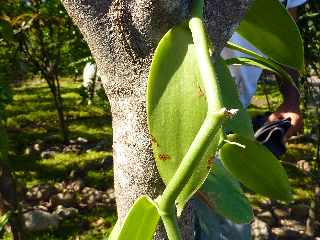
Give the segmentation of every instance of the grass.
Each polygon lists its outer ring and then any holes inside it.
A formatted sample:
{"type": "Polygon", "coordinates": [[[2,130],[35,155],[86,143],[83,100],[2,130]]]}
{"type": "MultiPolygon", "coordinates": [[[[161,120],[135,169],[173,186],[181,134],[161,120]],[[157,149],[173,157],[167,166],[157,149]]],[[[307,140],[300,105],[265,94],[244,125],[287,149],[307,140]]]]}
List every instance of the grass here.
{"type": "MultiPolygon", "coordinates": [[[[96,105],[89,106],[81,104],[81,97],[78,92],[81,83],[66,78],[61,80],[61,89],[65,108],[65,112],[70,134],[70,140],[76,142],[78,138],[85,139],[86,143],[80,143],[80,151],[62,151],[63,145],[58,126],[57,115],[53,103],[51,94],[45,82],[38,79],[21,83],[13,86],[14,99],[12,103],[6,107],[7,117],[7,127],[10,140],[10,149],[9,153],[10,165],[14,171],[18,182],[24,183],[28,187],[42,183],[56,183],[67,179],[72,170],[82,168],[91,163],[99,161],[111,155],[112,133],[110,112],[108,107],[104,108],[96,105]],[[41,158],[41,152],[48,149],[56,151],[54,155],[47,158],[41,158]],[[102,149],[96,150],[95,146],[100,143],[102,149]],[[37,149],[40,145],[42,149],[37,149]]],[[[76,219],[63,221],[58,230],[30,235],[27,239],[42,240],[61,240],[82,239],[86,240],[101,239],[108,234],[116,219],[115,209],[102,209],[96,208],[88,212],[79,214],[76,219]],[[104,219],[104,227],[97,227],[93,224],[100,218],[104,219]]],[[[105,189],[113,186],[113,170],[102,171],[96,170],[90,170],[85,178],[86,186],[105,189]]],[[[6,232],[4,239],[9,240],[11,235],[6,232]]]]}
{"type": "MultiPolygon", "coordinates": [[[[44,160],[40,158],[40,155],[33,151],[35,144],[45,142],[45,145],[57,145],[62,144],[62,140],[59,131],[56,112],[52,100],[52,98],[45,82],[38,80],[34,80],[14,87],[14,100],[6,109],[8,118],[7,125],[10,141],[10,161],[13,168],[18,171],[22,169],[34,171],[38,169],[42,171],[47,168],[54,172],[55,169],[61,172],[66,172],[75,165],[80,165],[88,161],[95,159],[100,159],[110,154],[110,150],[108,151],[84,153],[80,154],[70,153],[58,153],[54,157],[44,160]]],[[[62,87],[62,96],[64,100],[66,116],[70,134],[70,139],[75,141],[78,137],[85,138],[91,146],[102,140],[106,140],[107,148],[111,149],[112,142],[112,131],[110,118],[108,111],[95,106],[80,105],[81,97],[76,91],[80,84],[67,79],[61,81],[62,87]]],[[[52,177],[57,176],[53,173],[52,177]]]]}

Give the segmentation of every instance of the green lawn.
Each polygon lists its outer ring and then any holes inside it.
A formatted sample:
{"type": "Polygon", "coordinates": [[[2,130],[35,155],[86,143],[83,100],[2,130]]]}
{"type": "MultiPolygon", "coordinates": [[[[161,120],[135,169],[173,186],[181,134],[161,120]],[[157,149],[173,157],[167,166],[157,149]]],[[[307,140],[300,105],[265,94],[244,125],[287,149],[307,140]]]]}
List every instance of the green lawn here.
{"type": "MultiPolygon", "coordinates": [[[[112,133],[110,112],[108,106],[102,107],[94,104],[89,106],[84,104],[80,104],[81,100],[78,90],[81,83],[66,78],[61,80],[62,95],[65,106],[65,113],[69,129],[71,142],[77,142],[78,137],[86,142],[80,143],[80,149],[65,151],[61,151],[64,147],[59,131],[56,112],[53,103],[51,94],[45,82],[37,79],[13,86],[14,99],[12,103],[6,109],[7,117],[7,125],[10,141],[10,164],[15,173],[18,182],[23,183],[29,188],[36,184],[45,183],[55,184],[67,179],[73,169],[81,169],[93,163],[98,162],[107,157],[112,155],[111,151],[112,141],[112,133]],[[45,158],[41,157],[41,153],[48,150],[55,151],[54,155],[45,158]],[[95,147],[100,144],[99,150],[95,147]]],[[[81,239],[102,239],[110,230],[116,219],[115,208],[110,209],[103,209],[95,208],[83,214],[79,214],[76,219],[64,221],[57,231],[43,233],[31,235],[27,238],[34,239],[60,239],[80,239],[76,237],[81,235],[81,239]],[[102,217],[105,221],[104,227],[95,227],[94,223],[102,217]]],[[[106,171],[96,170],[89,170],[84,178],[86,186],[104,189],[113,188],[113,178],[112,167],[106,171]]],[[[11,239],[7,233],[5,239],[11,239]]]]}

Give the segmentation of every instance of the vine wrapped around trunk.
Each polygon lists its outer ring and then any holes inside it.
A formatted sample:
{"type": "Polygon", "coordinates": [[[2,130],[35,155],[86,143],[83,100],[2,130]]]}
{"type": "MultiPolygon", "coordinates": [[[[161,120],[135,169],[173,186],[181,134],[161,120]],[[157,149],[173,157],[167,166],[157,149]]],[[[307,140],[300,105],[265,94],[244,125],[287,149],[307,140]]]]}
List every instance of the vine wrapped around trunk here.
{"type": "MultiPolygon", "coordinates": [[[[146,103],[146,84],[152,55],[156,46],[161,38],[168,29],[187,18],[190,14],[189,10],[191,1],[185,0],[176,0],[172,1],[166,0],[157,1],[137,0],[128,1],[122,0],[106,0],[96,1],[84,0],[80,1],[72,0],[62,0],[64,5],[68,12],[83,34],[97,63],[104,87],[110,102],[112,111],[114,168],[115,187],[118,215],[120,221],[124,219],[129,208],[140,195],[147,195],[154,199],[163,191],[164,185],[158,173],[152,153],[151,140],[147,126],[146,103]]],[[[206,2],[205,21],[209,34],[215,44],[216,53],[219,53],[239,23],[249,5],[250,0],[239,0],[225,1],[213,0],[206,2]]],[[[183,225],[183,239],[189,239],[193,237],[192,213],[189,209],[182,217],[183,225]]],[[[155,239],[163,239],[165,235],[158,232],[155,239]]]]}

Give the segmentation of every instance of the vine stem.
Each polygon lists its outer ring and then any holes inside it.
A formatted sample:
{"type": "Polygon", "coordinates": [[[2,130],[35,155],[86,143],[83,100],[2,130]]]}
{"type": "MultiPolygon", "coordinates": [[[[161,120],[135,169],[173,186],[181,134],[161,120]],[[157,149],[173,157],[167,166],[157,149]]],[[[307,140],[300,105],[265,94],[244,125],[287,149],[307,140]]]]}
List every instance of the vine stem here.
{"type": "Polygon", "coordinates": [[[213,112],[217,111],[223,107],[222,105],[221,92],[217,79],[217,75],[210,55],[210,50],[212,47],[210,46],[205,27],[202,20],[203,12],[203,0],[197,0],[193,2],[192,13],[192,17],[189,21],[189,28],[191,32],[196,51],[199,69],[204,86],[206,94],[208,107],[208,112],[213,112]]]}
{"type": "Polygon", "coordinates": [[[206,151],[208,146],[218,132],[221,127],[223,119],[234,115],[234,111],[228,111],[222,107],[221,93],[217,79],[215,70],[211,59],[209,50],[210,50],[205,28],[202,21],[204,1],[202,0],[194,0],[192,8],[192,17],[189,21],[189,25],[196,51],[197,59],[202,81],[205,89],[208,107],[207,115],[201,127],[191,145],[182,160],[176,172],[166,187],[162,195],[158,200],[159,210],[163,222],[169,239],[172,240],[180,240],[181,236],[177,222],[175,203],[178,196],[192,175],[194,169],[202,158],[206,151]]]}
{"type": "Polygon", "coordinates": [[[175,201],[193,173],[193,170],[197,165],[206,151],[209,144],[217,133],[221,126],[223,119],[229,115],[227,110],[223,108],[219,111],[214,113],[208,112],[206,117],[200,129],[191,145],[178,168],[175,175],[171,179],[159,200],[159,204],[160,214],[170,240],[180,240],[181,238],[177,223],[176,216],[175,205],[175,201]]]}

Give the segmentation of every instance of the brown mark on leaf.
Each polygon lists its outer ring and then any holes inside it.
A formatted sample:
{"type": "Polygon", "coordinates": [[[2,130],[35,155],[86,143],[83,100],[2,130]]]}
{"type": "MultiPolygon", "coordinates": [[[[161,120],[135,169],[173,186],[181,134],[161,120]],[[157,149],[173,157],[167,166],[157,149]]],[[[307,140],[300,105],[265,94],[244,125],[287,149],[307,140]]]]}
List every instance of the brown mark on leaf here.
{"type": "Polygon", "coordinates": [[[159,145],[155,137],[151,135],[150,134],[151,138],[151,142],[154,146],[159,147],[159,145]]]}
{"type": "Polygon", "coordinates": [[[171,159],[170,158],[170,156],[166,154],[162,154],[164,153],[158,155],[159,159],[159,160],[164,161],[171,159]]]}
{"type": "Polygon", "coordinates": [[[214,157],[210,157],[209,159],[208,157],[207,164],[207,168],[209,171],[212,167],[214,159],[214,157]]]}
{"type": "Polygon", "coordinates": [[[200,189],[196,194],[197,198],[203,202],[205,204],[206,204],[207,207],[211,209],[215,209],[215,207],[213,203],[210,199],[208,195],[207,197],[207,194],[203,192],[200,189]]]}
{"type": "Polygon", "coordinates": [[[198,86],[197,89],[197,95],[200,97],[204,96],[204,93],[200,86],[198,86]]]}

